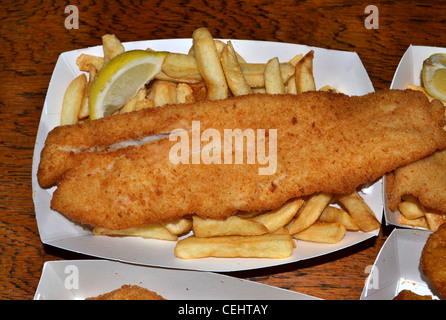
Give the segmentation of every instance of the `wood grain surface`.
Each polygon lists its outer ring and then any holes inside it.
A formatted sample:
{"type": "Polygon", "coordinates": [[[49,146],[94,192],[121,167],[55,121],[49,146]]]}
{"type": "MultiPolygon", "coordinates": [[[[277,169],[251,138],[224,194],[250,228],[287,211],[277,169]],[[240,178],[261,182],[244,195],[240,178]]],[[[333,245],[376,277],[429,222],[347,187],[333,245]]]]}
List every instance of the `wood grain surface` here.
{"type": "MultiPolygon", "coordinates": [[[[45,261],[87,257],[42,245],[40,240],[32,200],[31,171],[34,144],[43,105],[51,75],[59,55],[66,51],[101,44],[100,37],[106,33],[114,33],[122,41],[174,38],[190,38],[194,29],[203,26],[208,27],[214,37],[287,42],[357,52],[369,74],[376,90],[388,88],[401,56],[410,44],[446,47],[446,4],[435,1],[370,1],[267,1],[263,0],[243,1],[168,0],[164,1],[63,1],[23,0],[3,3],[0,12],[0,70],[1,74],[0,93],[0,299],[28,300],[33,298],[45,261]],[[379,29],[367,29],[364,24],[366,18],[365,7],[371,3],[379,9],[379,29]],[[79,29],[67,29],[65,7],[72,4],[77,6],[79,14],[79,29]]],[[[232,275],[326,299],[359,299],[367,276],[366,267],[372,264],[392,227],[384,227],[379,236],[344,250],[318,258],[273,268],[233,273],[232,275]]]]}

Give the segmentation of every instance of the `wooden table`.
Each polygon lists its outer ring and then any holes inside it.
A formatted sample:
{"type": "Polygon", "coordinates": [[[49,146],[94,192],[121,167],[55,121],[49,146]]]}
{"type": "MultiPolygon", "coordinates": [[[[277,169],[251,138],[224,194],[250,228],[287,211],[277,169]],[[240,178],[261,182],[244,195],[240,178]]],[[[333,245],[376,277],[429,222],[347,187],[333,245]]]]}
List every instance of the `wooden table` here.
{"type": "MultiPolygon", "coordinates": [[[[388,88],[400,58],[410,44],[446,47],[446,23],[446,5],[435,1],[408,1],[407,3],[375,0],[371,3],[379,10],[379,20],[369,21],[378,25],[378,29],[365,28],[365,20],[370,14],[365,13],[366,3],[332,1],[302,2],[292,0],[272,1],[172,1],[105,1],[97,3],[90,0],[78,5],[79,28],[66,29],[65,22],[70,13],[64,13],[68,2],[56,0],[49,2],[30,0],[2,4],[0,36],[1,49],[0,60],[1,79],[0,122],[0,184],[0,299],[32,299],[38,284],[44,262],[51,260],[86,258],[79,255],[43,245],[40,240],[32,202],[31,167],[35,138],[49,81],[58,56],[62,52],[99,44],[101,35],[113,32],[122,41],[174,38],[190,38],[194,29],[203,26],[208,27],[214,37],[279,41],[357,52],[368,72],[376,90],[388,88]]],[[[372,265],[381,247],[392,228],[385,226],[377,237],[336,253],[284,266],[231,274],[263,283],[288,289],[326,299],[359,299],[367,274],[367,266],[372,265]]]]}

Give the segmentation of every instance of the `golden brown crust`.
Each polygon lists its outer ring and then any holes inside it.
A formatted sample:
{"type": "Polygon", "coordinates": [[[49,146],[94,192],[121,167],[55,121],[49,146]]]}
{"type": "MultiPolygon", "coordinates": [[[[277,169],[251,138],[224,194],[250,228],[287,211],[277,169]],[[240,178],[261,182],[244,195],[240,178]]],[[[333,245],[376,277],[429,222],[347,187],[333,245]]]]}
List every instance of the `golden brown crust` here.
{"type": "Polygon", "coordinates": [[[275,209],[290,199],[318,192],[343,193],[350,192],[360,185],[378,179],[385,173],[429,155],[437,149],[446,147],[446,133],[439,124],[444,121],[443,106],[429,102],[423,94],[412,90],[403,91],[387,90],[359,97],[325,92],[309,92],[297,95],[250,95],[212,102],[206,101],[189,105],[175,105],[110,117],[78,125],[60,128],[50,133],[44,149],[39,173],[41,180],[50,173],[51,161],[68,165],[70,161],[55,161],[60,157],[75,157],[76,167],[64,166],[52,169],[57,173],[50,180],[58,186],[52,201],[52,208],[77,221],[111,229],[121,229],[143,224],[173,220],[187,214],[195,213],[203,217],[224,218],[239,211],[275,209]],[[223,129],[277,129],[277,171],[272,175],[258,175],[259,163],[252,165],[208,164],[188,164],[173,165],[169,159],[169,151],[176,142],[163,139],[111,152],[69,152],[74,148],[92,148],[128,139],[138,139],[149,133],[164,133],[179,128],[190,130],[192,121],[200,121],[201,129],[214,128],[223,134],[223,129]],[[78,166],[78,157],[82,158],[78,166]]]}
{"type": "Polygon", "coordinates": [[[165,298],[155,292],[149,290],[145,288],[135,285],[123,285],[123,286],[110,292],[105,293],[95,297],[86,298],[86,300],[165,300],[165,298]]]}
{"type": "Polygon", "coordinates": [[[446,213],[446,148],[433,154],[401,168],[396,169],[390,184],[387,188],[387,196],[389,200],[389,208],[394,211],[397,210],[397,207],[400,202],[403,195],[412,195],[416,197],[425,208],[433,209],[446,213]]]}
{"type": "Polygon", "coordinates": [[[427,276],[434,287],[441,295],[444,298],[446,298],[446,223],[443,223],[438,229],[430,235],[423,249],[420,262],[423,273],[427,276]]]}
{"type": "Polygon", "coordinates": [[[433,300],[432,296],[430,295],[420,295],[409,290],[403,290],[399,292],[397,296],[395,296],[393,300],[433,300]]]}

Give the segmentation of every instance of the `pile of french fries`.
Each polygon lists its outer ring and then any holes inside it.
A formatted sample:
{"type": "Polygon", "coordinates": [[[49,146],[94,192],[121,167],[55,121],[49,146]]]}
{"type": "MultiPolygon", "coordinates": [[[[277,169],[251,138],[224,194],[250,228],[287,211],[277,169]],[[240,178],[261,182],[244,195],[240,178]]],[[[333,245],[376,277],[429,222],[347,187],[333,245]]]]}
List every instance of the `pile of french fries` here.
{"type": "MultiPolygon", "coordinates": [[[[113,230],[95,227],[92,232],[97,235],[118,236],[135,236],[147,238],[176,241],[175,256],[184,259],[195,259],[207,257],[234,257],[285,258],[291,256],[297,240],[331,244],[337,243],[343,239],[347,231],[358,232],[367,232],[378,229],[380,225],[374,214],[356,191],[350,194],[339,196],[323,193],[318,193],[304,199],[292,199],[276,210],[265,212],[241,212],[224,220],[207,219],[196,216],[186,217],[170,222],[140,226],[123,230],[113,230]]],[[[161,71],[149,85],[139,90],[137,94],[116,112],[121,113],[175,103],[188,103],[203,100],[216,100],[254,93],[285,94],[298,94],[303,92],[316,90],[313,72],[314,51],[309,51],[306,55],[298,54],[289,61],[281,63],[277,57],[272,58],[266,63],[248,63],[235,50],[230,40],[226,43],[219,40],[215,40],[206,28],[199,28],[193,32],[193,44],[187,54],[169,52],[164,59],[161,71]]],[[[84,74],[72,81],[65,95],[61,124],[73,123],[85,120],[88,116],[88,94],[89,86],[103,66],[115,56],[124,51],[124,47],[114,35],[106,35],[102,37],[104,57],[82,54],[75,60],[80,70],[89,73],[89,80],[84,74]]],[[[335,89],[329,86],[319,89],[326,91],[335,89]]]]}
{"type": "Polygon", "coordinates": [[[432,211],[428,210],[419,202],[417,198],[411,195],[404,195],[401,200],[402,200],[398,205],[398,209],[400,213],[399,218],[400,223],[406,225],[414,227],[419,227],[436,231],[440,225],[446,222],[446,214],[440,213],[436,211],[432,211]]]}
{"type": "Polygon", "coordinates": [[[174,222],[152,224],[121,230],[113,230],[97,227],[92,230],[97,235],[120,236],[133,236],[164,240],[178,241],[175,248],[175,256],[184,259],[195,259],[208,257],[245,258],[253,257],[258,258],[285,258],[291,256],[297,240],[329,244],[335,244],[342,240],[347,232],[368,232],[378,229],[381,225],[372,211],[356,191],[339,197],[328,193],[318,193],[309,197],[292,199],[279,208],[271,211],[263,212],[241,212],[224,220],[199,217],[195,215],[181,218],[174,222]]]}
{"type": "MultiPolygon", "coordinates": [[[[203,100],[215,100],[253,93],[265,93],[276,94],[291,93],[295,94],[303,92],[316,90],[313,74],[313,63],[314,51],[309,51],[306,55],[298,54],[289,61],[280,63],[277,57],[272,58],[266,63],[249,63],[235,51],[231,41],[225,42],[213,38],[207,28],[199,28],[193,32],[193,44],[187,54],[181,53],[169,52],[164,60],[161,71],[150,84],[140,89],[137,94],[122,106],[116,113],[122,113],[176,103],[190,103],[203,100]]],[[[98,56],[82,53],[76,58],[76,63],[80,71],[84,72],[70,83],[66,90],[62,106],[61,125],[71,124],[88,119],[89,114],[88,103],[88,93],[91,85],[103,66],[116,56],[126,50],[118,38],[110,33],[102,36],[103,56],[98,56]]],[[[327,85],[320,90],[336,90],[327,85]]]]}

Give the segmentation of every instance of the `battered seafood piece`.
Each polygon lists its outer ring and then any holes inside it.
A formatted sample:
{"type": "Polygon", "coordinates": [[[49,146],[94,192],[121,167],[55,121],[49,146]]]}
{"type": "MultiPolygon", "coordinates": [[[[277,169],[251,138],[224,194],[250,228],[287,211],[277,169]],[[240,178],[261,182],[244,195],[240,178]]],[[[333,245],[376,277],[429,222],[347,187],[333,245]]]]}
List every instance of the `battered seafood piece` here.
{"type": "Polygon", "coordinates": [[[135,285],[124,285],[117,289],[107,293],[95,297],[87,298],[85,300],[164,300],[166,299],[155,292],[149,290],[145,288],[135,285]]]}
{"type": "Polygon", "coordinates": [[[399,292],[397,296],[395,296],[393,300],[433,300],[431,295],[420,295],[411,291],[406,289],[399,292]]]}
{"type": "Polygon", "coordinates": [[[441,295],[444,300],[446,297],[446,223],[443,223],[438,229],[430,235],[423,249],[420,262],[423,273],[429,278],[433,286],[441,295]]]}
{"type": "Polygon", "coordinates": [[[415,196],[424,207],[440,211],[446,213],[446,149],[436,152],[428,157],[419,160],[406,166],[397,169],[392,173],[387,176],[387,196],[389,200],[388,204],[391,211],[396,211],[398,205],[401,201],[401,196],[409,194],[415,196]]]}
{"type": "Polygon", "coordinates": [[[362,96],[352,96],[327,92],[308,92],[297,95],[280,95],[254,94],[216,101],[207,101],[186,105],[174,105],[113,116],[75,125],[58,127],[49,133],[41,158],[38,174],[40,186],[45,187],[57,184],[51,204],[52,208],[81,223],[112,229],[123,229],[139,225],[174,220],[182,216],[194,213],[201,217],[223,219],[240,211],[255,211],[276,209],[290,199],[320,192],[339,194],[350,192],[365,183],[373,182],[386,173],[429,155],[435,151],[446,147],[446,133],[442,128],[444,124],[444,106],[437,101],[429,102],[424,94],[411,90],[387,90],[362,96]],[[224,129],[259,132],[264,129],[264,139],[257,141],[257,152],[261,141],[271,157],[274,153],[270,143],[276,130],[277,154],[275,171],[271,174],[260,175],[258,171],[268,165],[263,162],[248,163],[246,153],[241,164],[193,163],[193,156],[224,153],[217,147],[210,149],[202,135],[208,128],[221,133],[220,148],[224,143],[224,129]],[[185,154],[190,164],[173,164],[169,156],[179,141],[167,138],[146,142],[146,136],[167,133],[177,129],[183,129],[191,141],[194,120],[200,123],[201,148],[185,154]]]}

